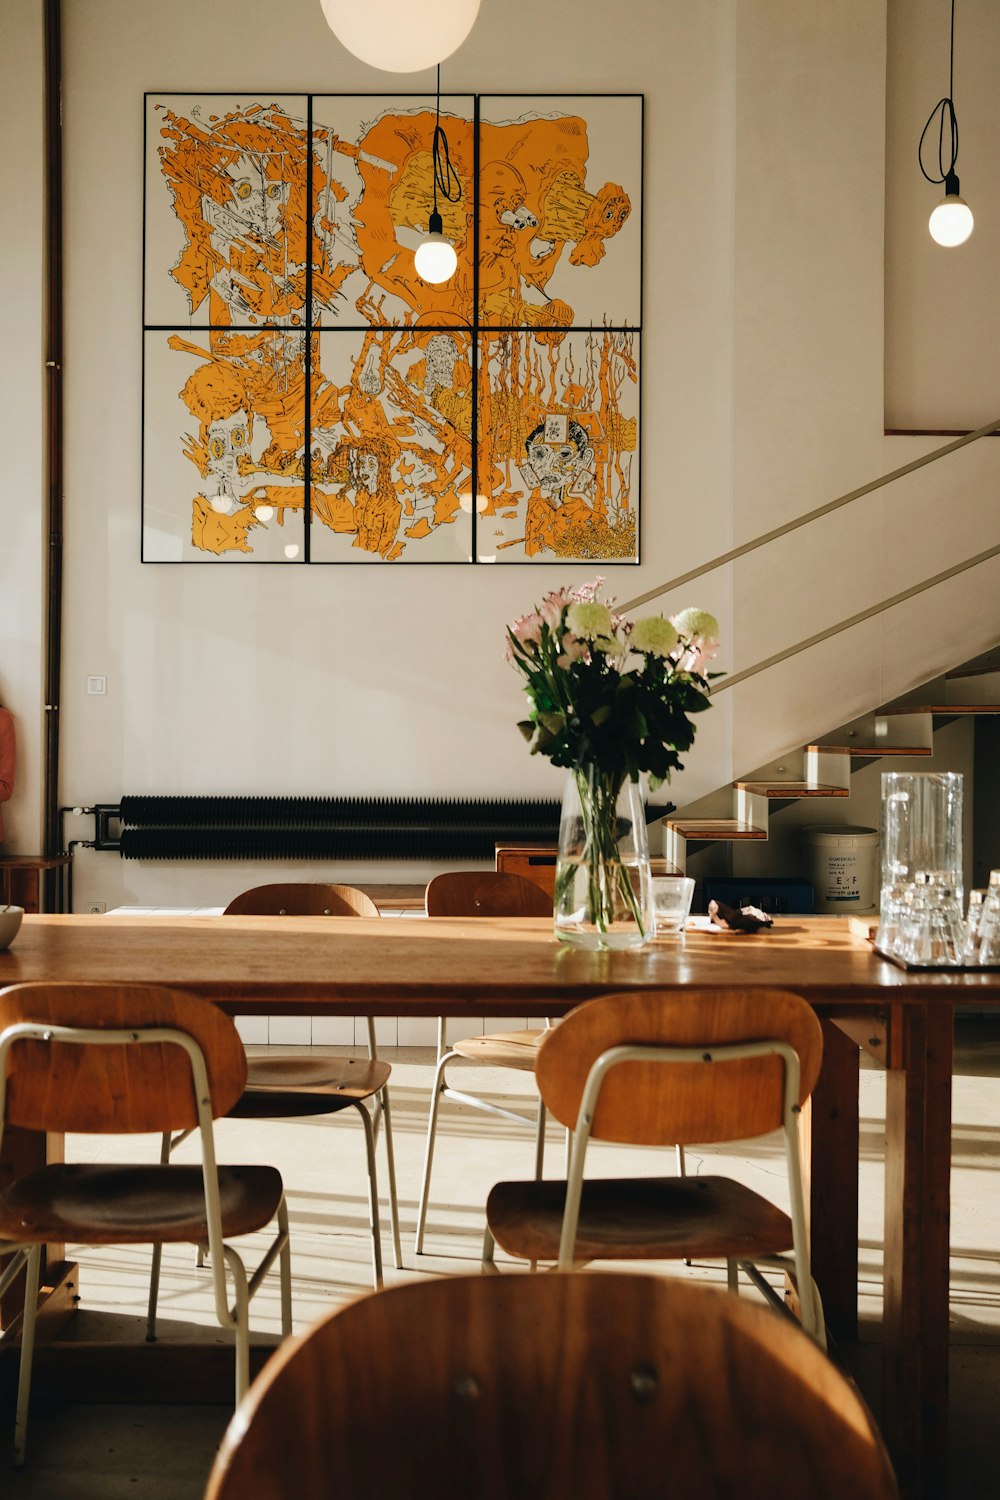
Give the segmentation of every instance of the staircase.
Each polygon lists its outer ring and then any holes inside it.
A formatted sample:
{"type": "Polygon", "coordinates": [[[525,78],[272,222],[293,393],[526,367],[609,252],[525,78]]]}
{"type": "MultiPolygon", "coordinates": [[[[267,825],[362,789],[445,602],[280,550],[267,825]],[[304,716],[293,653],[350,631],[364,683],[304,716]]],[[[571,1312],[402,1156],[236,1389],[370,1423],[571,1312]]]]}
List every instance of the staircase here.
{"type": "Polygon", "coordinates": [[[918,693],[886,705],[803,748],[780,763],[731,784],[732,817],[697,816],[698,808],[676,812],[663,818],[665,860],[680,872],[686,871],[690,844],[767,841],[771,812],[804,799],[842,799],[850,797],[852,769],[880,757],[932,758],[934,729],[958,718],[1000,714],[1000,664],[994,651],[979,659],[925,685],[918,693]]]}

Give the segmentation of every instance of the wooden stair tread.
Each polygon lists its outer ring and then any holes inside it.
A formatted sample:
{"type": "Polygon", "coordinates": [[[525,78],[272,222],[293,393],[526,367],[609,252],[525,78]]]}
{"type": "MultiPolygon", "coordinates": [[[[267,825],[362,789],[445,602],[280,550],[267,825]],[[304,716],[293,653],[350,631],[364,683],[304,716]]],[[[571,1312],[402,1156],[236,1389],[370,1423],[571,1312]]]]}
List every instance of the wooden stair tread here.
{"type": "Polygon", "coordinates": [[[727,841],[744,840],[763,840],[767,838],[767,831],[733,819],[681,819],[668,817],[663,820],[665,826],[684,838],[695,839],[727,841]]]}
{"type": "Polygon", "coordinates": [[[772,799],[798,799],[812,797],[846,797],[850,795],[850,789],[833,785],[825,785],[796,781],[741,780],[733,783],[734,788],[772,799]]]}
{"type": "Polygon", "coordinates": [[[871,758],[909,756],[930,757],[933,753],[932,748],[921,746],[900,746],[881,743],[872,747],[860,744],[842,745],[826,745],[812,744],[805,747],[806,752],[814,752],[826,754],[840,754],[871,758]]]}

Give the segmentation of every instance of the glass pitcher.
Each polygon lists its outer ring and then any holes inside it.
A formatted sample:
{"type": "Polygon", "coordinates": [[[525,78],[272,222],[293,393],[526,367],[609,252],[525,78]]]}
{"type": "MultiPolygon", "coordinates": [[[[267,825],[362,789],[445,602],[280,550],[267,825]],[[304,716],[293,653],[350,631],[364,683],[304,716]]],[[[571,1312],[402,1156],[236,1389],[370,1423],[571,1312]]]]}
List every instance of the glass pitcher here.
{"type": "MultiPolygon", "coordinates": [[[[899,950],[901,921],[912,918],[915,895],[920,909],[936,905],[949,932],[956,919],[960,924],[964,913],[964,887],[962,845],[963,774],[959,773],[886,773],[882,774],[880,923],[875,943],[882,951],[904,957],[899,950]]],[[[908,957],[910,962],[930,961],[908,957]]]]}

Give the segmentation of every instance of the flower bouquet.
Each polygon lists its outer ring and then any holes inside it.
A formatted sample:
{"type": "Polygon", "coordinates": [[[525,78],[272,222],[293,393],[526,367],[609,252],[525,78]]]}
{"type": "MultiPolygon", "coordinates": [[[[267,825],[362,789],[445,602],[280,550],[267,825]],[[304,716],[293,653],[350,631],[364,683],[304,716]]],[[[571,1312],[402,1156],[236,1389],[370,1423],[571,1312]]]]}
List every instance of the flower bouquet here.
{"type": "Polygon", "coordinates": [[[600,597],[603,578],[575,589],[550,592],[533,612],[508,627],[507,660],[524,676],[531,713],[519,726],[534,754],[543,754],[570,773],[563,805],[554,900],[556,933],[585,946],[618,947],[640,945],[651,932],[649,862],[639,777],[646,772],[652,790],[670,780],[671,770],[683,768],[679,755],[693,744],[696,727],[690,716],[708,709],[711,674],[704,670],[717,649],[718,623],[707,612],[689,608],[669,620],[661,615],[630,621],[600,597]]]}

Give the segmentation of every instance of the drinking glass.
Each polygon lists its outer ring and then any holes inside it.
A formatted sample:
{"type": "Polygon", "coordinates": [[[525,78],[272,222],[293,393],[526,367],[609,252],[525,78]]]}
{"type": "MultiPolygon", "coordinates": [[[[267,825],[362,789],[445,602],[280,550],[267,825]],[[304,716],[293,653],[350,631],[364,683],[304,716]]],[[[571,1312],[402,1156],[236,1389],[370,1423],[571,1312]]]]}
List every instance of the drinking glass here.
{"type": "Polygon", "coordinates": [[[963,953],[963,962],[972,965],[978,964],[980,960],[981,927],[986,891],[974,888],[970,893],[969,904],[966,919],[963,953]]]}
{"type": "Polygon", "coordinates": [[[690,910],[695,883],[692,878],[679,875],[668,875],[652,877],[653,907],[656,938],[682,935],[690,910]]]}
{"type": "Polygon", "coordinates": [[[983,965],[1000,965],[1000,868],[990,872],[989,884],[983,904],[979,928],[979,948],[977,962],[983,965]]]}
{"type": "Polygon", "coordinates": [[[963,962],[965,936],[960,903],[953,888],[946,885],[932,871],[915,871],[914,879],[905,893],[898,916],[894,952],[902,960],[915,966],[957,966],[963,962]]]}

